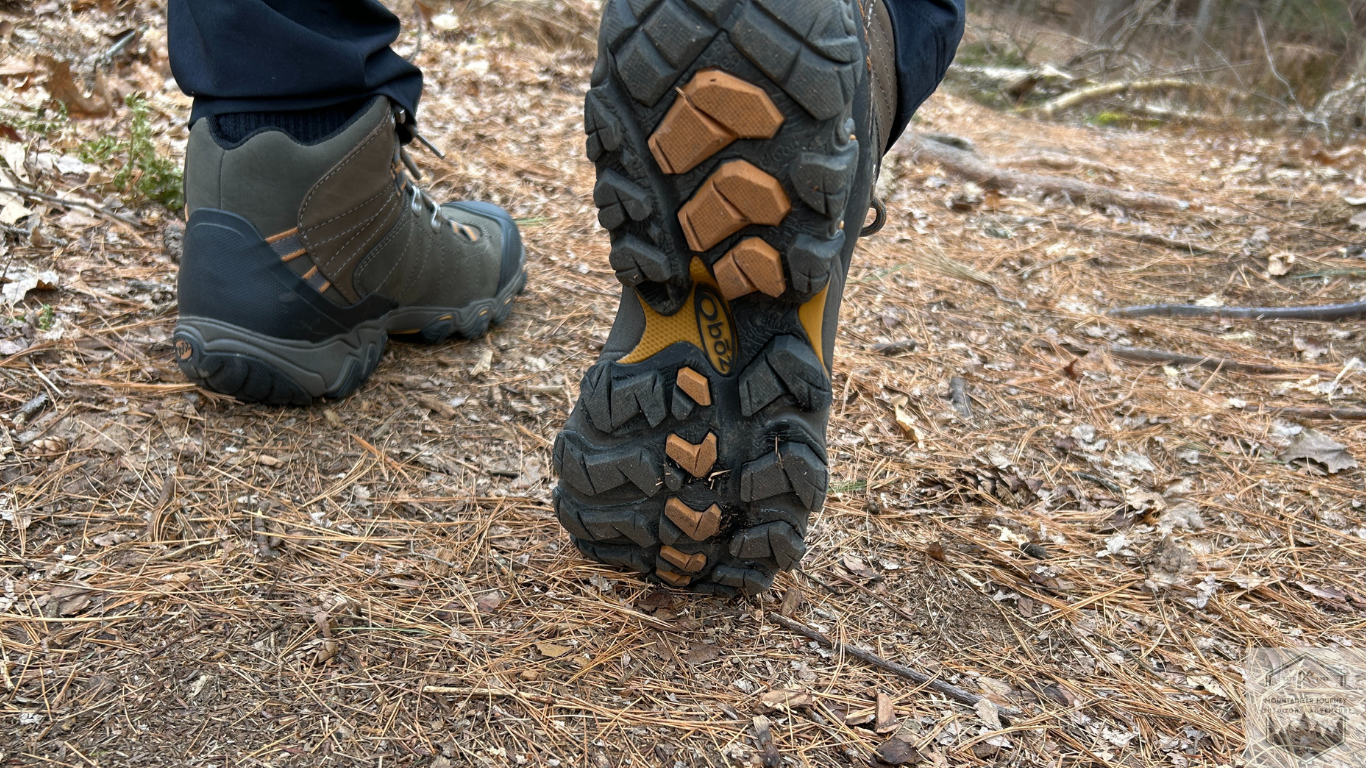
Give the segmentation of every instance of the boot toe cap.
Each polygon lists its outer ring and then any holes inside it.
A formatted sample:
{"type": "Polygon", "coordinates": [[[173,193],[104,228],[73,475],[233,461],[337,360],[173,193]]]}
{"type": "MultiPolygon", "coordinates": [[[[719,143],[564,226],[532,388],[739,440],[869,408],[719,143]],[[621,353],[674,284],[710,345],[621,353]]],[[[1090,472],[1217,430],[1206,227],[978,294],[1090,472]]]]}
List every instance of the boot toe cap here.
{"type": "Polygon", "coordinates": [[[501,246],[501,268],[498,285],[499,292],[517,278],[523,264],[523,245],[518,227],[509,213],[496,205],[481,201],[461,201],[446,204],[445,208],[451,208],[484,220],[478,223],[497,229],[501,246]]]}

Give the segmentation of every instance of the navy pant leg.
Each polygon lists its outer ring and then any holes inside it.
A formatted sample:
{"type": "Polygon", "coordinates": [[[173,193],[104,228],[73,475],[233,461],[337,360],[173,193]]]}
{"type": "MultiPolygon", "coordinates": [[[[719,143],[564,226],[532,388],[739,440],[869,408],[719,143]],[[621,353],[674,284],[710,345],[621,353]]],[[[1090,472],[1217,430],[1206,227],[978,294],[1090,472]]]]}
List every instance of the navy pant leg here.
{"type": "Polygon", "coordinates": [[[965,13],[965,0],[885,0],[892,21],[898,86],[898,105],[892,126],[891,144],[903,133],[915,111],[937,88],[953,58],[964,31],[965,13]]]}
{"type": "Polygon", "coordinates": [[[400,21],[377,0],[168,0],[168,42],[170,65],[180,88],[195,99],[191,119],[228,113],[308,110],[339,105],[382,93],[414,115],[422,88],[422,72],[389,48],[399,34],[400,21]]]}

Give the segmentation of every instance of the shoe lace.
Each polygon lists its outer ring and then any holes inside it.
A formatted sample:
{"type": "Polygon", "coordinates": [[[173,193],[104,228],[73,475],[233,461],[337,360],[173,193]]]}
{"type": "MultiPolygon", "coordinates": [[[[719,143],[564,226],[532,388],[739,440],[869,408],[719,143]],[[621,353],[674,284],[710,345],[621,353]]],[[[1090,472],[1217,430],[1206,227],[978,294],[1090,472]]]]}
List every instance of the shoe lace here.
{"type": "Polygon", "coordinates": [[[860,232],[860,237],[866,237],[876,233],[882,229],[886,222],[887,218],[887,214],[885,206],[881,200],[874,194],[870,201],[870,208],[876,213],[873,222],[863,227],[860,232]]]}
{"type": "MultiPolygon", "coordinates": [[[[459,233],[471,242],[477,242],[480,238],[480,232],[475,228],[449,218],[443,213],[440,205],[426,191],[415,184],[415,180],[422,180],[422,174],[402,143],[397,143],[394,158],[394,165],[398,169],[400,187],[407,198],[410,209],[414,215],[421,215],[426,210],[430,209],[431,213],[428,223],[433,232],[438,231],[443,224],[451,226],[452,230],[459,233]]],[[[445,154],[419,133],[413,125],[409,124],[406,110],[395,107],[394,118],[397,124],[403,126],[406,132],[439,158],[445,159],[445,154]]]]}

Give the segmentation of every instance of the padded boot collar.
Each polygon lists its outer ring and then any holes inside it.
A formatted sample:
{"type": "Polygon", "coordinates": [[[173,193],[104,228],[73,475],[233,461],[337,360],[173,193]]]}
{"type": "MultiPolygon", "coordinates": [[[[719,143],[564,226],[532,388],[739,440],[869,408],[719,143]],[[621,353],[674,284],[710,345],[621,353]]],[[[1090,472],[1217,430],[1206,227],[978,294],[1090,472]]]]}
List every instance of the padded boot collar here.
{"type": "Polygon", "coordinates": [[[872,5],[871,14],[866,26],[869,66],[874,112],[874,125],[879,141],[879,156],[887,151],[898,103],[897,78],[895,56],[895,44],[892,21],[884,0],[871,0],[872,5]]]}

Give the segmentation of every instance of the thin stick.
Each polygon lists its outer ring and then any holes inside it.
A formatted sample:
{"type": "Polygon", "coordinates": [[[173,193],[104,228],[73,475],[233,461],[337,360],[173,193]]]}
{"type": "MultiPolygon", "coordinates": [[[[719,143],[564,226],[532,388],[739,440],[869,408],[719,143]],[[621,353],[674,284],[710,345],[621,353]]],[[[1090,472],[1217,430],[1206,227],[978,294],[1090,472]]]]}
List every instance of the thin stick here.
{"type": "Polygon", "coordinates": [[[947,170],[987,188],[1006,189],[1019,187],[1038,190],[1047,195],[1064,195],[1073,200],[1082,200],[1095,205],[1115,205],[1137,210],[1154,210],[1187,211],[1192,206],[1189,202],[1158,194],[1112,188],[1068,178],[1020,172],[1002,169],[976,155],[921,136],[908,134],[904,141],[912,152],[921,157],[937,162],[947,170]]]}
{"type": "Polygon", "coordinates": [[[1318,408],[1292,407],[1278,408],[1270,406],[1262,406],[1262,410],[1273,412],[1277,415],[1306,419],[1315,420],[1366,421],[1366,409],[1352,408],[1318,408]]]}
{"type": "MultiPolygon", "coordinates": [[[[802,623],[783,616],[775,612],[768,612],[768,619],[836,651],[847,654],[879,668],[889,671],[907,678],[969,706],[974,706],[985,698],[909,667],[887,660],[861,647],[835,642],[816,630],[802,623]]],[[[1018,709],[998,706],[1000,714],[1010,717],[1019,717],[1024,714],[1018,709]]]]}
{"type": "MultiPolygon", "coordinates": [[[[1188,241],[1174,239],[1154,234],[1132,233],[1109,229],[1090,227],[1041,217],[1019,216],[1016,220],[1023,223],[1051,226],[1059,230],[1100,237],[1108,237],[1126,240],[1140,244],[1156,245],[1180,252],[1198,255],[1219,254],[1220,251],[1195,244],[1188,241]]],[[[1037,271],[1047,265],[1041,265],[1026,269],[1021,275],[1025,276],[1030,272],[1037,271]]]]}
{"type": "Polygon", "coordinates": [[[1262,375],[1272,375],[1286,373],[1286,369],[1270,365],[1246,363],[1220,358],[1204,356],[1194,356],[1147,348],[1122,346],[1113,346],[1105,348],[1116,358],[1137,362],[1183,365],[1194,365],[1210,370],[1235,372],[1262,375]]]}
{"type": "Polygon", "coordinates": [[[1137,92],[1164,90],[1187,90],[1222,91],[1223,89],[1202,82],[1173,78],[1160,78],[1151,80],[1128,81],[1104,83],[1091,87],[1067,93],[1032,109],[1032,111],[1051,116],[1059,111],[1071,108],[1087,102],[1106,97],[1137,92]]]}
{"type": "Polygon", "coordinates": [[[0,186],[0,192],[8,192],[46,201],[65,206],[75,206],[85,208],[108,218],[138,229],[142,229],[146,226],[132,219],[111,212],[97,205],[78,200],[66,199],[20,187],[0,186]]]}
{"type": "Polygon", "coordinates": [[[510,697],[538,703],[556,703],[549,697],[526,693],[513,689],[478,687],[424,685],[421,690],[422,693],[474,696],[510,697]]]}
{"type": "Polygon", "coordinates": [[[1329,321],[1366,318],[1366,300],[1351,303],[1292,307],[1211,307],[1177,304],[1160,304],[1126,307],[1109,310],[1107,314],[1114,317],[1129,318],[1154,317],[1207,317],[1216,316],[1228,319],[1249,319],[1258,320],[1287,319],[1329,321]]]}

